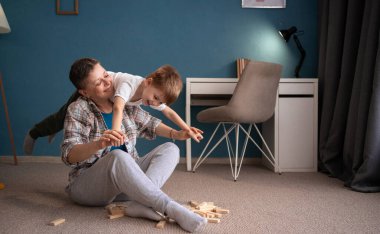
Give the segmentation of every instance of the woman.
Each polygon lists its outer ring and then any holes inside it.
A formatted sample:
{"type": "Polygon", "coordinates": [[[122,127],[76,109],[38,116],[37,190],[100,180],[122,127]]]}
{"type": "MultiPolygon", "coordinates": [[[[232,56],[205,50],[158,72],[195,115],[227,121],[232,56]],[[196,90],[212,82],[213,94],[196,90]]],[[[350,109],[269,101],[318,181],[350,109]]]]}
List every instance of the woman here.
{"type": "MultiPolygon", "coordinates": [[[[114,93],[111,78],[97,60],[89,58],[77,60],[72,66],[70,72],[70,79],[82,96],[70,105],[67,111],[64,127],[64,140],[62,144],[62,161],[73,168],[69,176],[69,184],[66,189],[71,199],[80,204],[90,206],[104,206],[114,201],[127,201],[126,215],[133,217],[142,217],[157,220],[161,218],[155,211],[162,213],[175,220],[186,231],[193,232],[201,230],[206,224],[207,220],[188,210],[173,200],[160,189],[172,173],[179,160],[179,149],[174,143],[167,143],[159,146],[143,157],[139,158],[135,146],[137,137],[144,137],[148,139],[154,139],[156,135],[181,140],[189,139],[189,133],[182,131],[177,131],[167,126],[144,111],[139,106],[129,107],[124,109],[121,131],[110,130],[112,121],[112,103],[110,99],[114,93]]],[[[200,139],[202,134],[198,133],[200,139]]]]}

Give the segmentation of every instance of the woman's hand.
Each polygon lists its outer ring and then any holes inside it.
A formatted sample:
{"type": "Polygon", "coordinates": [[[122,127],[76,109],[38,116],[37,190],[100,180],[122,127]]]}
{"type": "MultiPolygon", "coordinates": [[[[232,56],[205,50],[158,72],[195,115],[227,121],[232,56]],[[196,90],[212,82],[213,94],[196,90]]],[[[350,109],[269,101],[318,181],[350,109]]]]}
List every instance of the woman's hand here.
{"type": "Polygon", "coordinates": [[[99,140],[98,139],[97,143],[100,149],[107,148],[105,147],[112,146],[118,146],[123,145],[126,139],[125,135],[120,131],[116,130],[105,130],[99,140]]]}
{"type": "Polygon", "coordinates": [[[190,128],[191,129],[185,130],[190,137],[194,140],[199,143],[203,138],[202,133],[203,135],[203,131],[199,129],[194,127],[190,127],[190,128]]]}
{"type": "Polygon", "coordinates": [[[179,140],[186,140],[190,138],[194,139],[195,141],[199,143],[203,138],[202,133],[203,135],[203,131],[199,129],[194,127],[190,127],[190,129],[186,130],[181,130],[179,131],[173,130],[173,134],[172,135],[174,139],[179,140]]]}
{"type": "Polygon", "coordinates": [[[106,130],[98,140],[83,144],[79,144],[75,145],[74,146],[70,151],[68,155],[68,160],[70,163],[74,163],[81,162],[88,159],[89,158],[95,153],[99,150],[103,149],[109,146],[119,146],[124,143],[126,138],[122,132],[121,131],[111,130],[106,130]]]}

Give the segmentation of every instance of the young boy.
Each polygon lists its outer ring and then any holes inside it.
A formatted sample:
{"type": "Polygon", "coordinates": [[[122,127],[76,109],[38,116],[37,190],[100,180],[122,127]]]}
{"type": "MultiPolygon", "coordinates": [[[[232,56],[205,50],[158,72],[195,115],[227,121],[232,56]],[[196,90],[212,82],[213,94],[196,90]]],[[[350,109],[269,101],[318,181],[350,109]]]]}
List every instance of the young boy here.
{"type": "MultiPolygon", "coordinates": [[[[188,126],[175,111],[171,109],[168,105],[172,104],[178,97],[182,88],[182,81],[177,71],[171,65],[164,65],[151,74],[146,78],[125,73],[119,73],[107,72],[107,74],[112,80],[115,93],[112,101],[114,102],[113,109],[112,129],[116,130],[120,130],[122,118],[122,112],[125,105],[148,105],[154,109],[162,111],[164,115],[183,130],[188,131],[193,139],[198,142],[202,139],[202,131],[196,128],[188,126]]],[[[56,133],[63,129],[63,124],[66,112],[68,106],[80,96],[77,92],[71,96],[66,104],[60,108],[58,112],[49,116],[34,126],[28,133],[25,138],[23,148],[26,155],[31,155],[33,151],[35,140],[39,137],[49,136],[50,143],[56,133]]],[[[95,85],[101,85],[100,83],[95,85]]]]}
{"type": "Polygon", "coordinates": [[[125,105],[146,105],[156,110],[160,111],[170,120],[183,130],[188,131],[193,139],[198,142],[201,138],[202,131],[196,128],[188,126],[175,111],[168,106],[174,102],[178,97],[182,88],[182,81],[176,69],[169,65],[163,65],[145,79],[141,77],[132,75],[125,73],[118,73],[108,72],[109,75],[113,77],[113,85],[115,89],[115,94],[113,100],[113,109],[112,130],[121,130],[122,115],[125,105]]]}

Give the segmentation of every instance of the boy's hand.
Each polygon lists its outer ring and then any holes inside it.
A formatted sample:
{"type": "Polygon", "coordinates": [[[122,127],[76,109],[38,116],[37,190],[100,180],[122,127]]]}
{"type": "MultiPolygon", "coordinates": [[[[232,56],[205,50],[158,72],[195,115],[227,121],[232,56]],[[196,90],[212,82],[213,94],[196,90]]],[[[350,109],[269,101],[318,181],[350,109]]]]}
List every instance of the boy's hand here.
{"type": "Polygon", "coordinates": [[[123,144],[124,144],[126,136],[120,131],[114,130],[105,130],[102,135],[98,141],[98,146],[102,149],[109,146],[119,146],[123,144]]]}

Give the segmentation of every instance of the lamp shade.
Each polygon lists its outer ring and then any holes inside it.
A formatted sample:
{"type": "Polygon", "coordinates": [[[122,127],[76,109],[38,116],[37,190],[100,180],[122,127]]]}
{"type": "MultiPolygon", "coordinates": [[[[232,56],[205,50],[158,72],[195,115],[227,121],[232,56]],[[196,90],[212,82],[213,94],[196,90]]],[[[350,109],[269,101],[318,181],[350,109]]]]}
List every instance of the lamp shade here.
{"type": "Polygon", "coordinates": [[[0,33],[9,33],[11,30],[6,17],[2,7],[0,3],[0,33]]]}
{"type": "Polygon", "coordinates": [[[292,35],[293,34],[297,32],[297,28],[294,26],[290,27],[292,28],[281,30],[279,30],[280,35],[281,35],[286,42],[288,42],[290,38],[292,35]]]}

